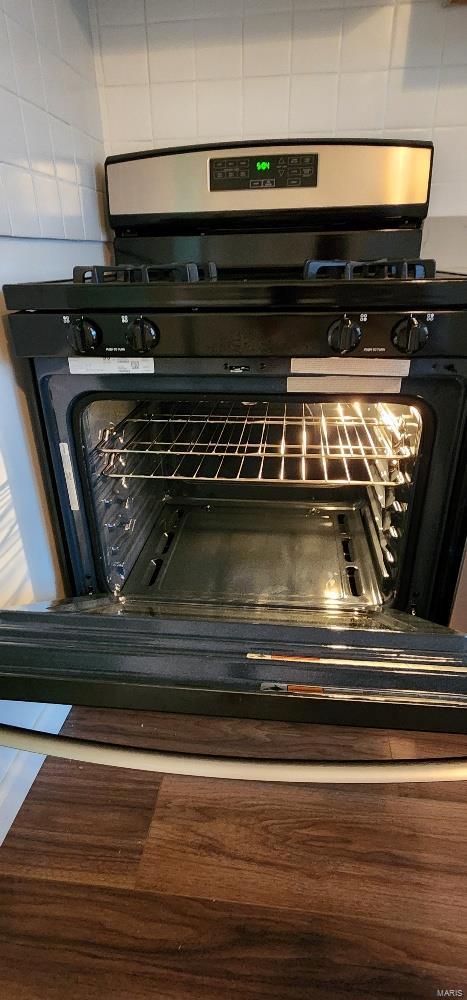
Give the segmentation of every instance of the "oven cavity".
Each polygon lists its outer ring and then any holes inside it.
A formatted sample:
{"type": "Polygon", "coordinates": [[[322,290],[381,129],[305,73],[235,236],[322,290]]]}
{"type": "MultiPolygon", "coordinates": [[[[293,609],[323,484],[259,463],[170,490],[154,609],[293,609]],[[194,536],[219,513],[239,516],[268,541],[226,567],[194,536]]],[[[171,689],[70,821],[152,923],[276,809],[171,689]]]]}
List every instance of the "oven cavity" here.
{"type": "Polygon", "coordinates": [[[405,543],[422,432],[421,414],[414,405],[356,399],[287,401],[237,400],[208,397],[194,399],[97,400],[86,407],[82,420],[97,543],[107,587],[117,595],[141,596],[170,607],[224,609],[233,607],[294,610],[298,614],[317,609],[376,608],[394,600],[405,543]]]}

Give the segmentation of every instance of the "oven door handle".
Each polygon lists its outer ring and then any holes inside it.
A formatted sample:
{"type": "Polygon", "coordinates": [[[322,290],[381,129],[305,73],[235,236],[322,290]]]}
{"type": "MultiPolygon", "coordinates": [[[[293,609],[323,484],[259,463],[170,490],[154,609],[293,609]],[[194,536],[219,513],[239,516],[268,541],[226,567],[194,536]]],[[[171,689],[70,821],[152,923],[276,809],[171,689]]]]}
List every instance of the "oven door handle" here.
{"type": "Polygon", "coordinates": [[[453,757],[440,759],[347,761],[336,761],[269,759],[213,756],[169,751],[149,750],[54,735],[0,724],[0,745],[20,750],[96,764],[152,772],[199,777],[272,782],[299,783],[337,783],[348,784],[401,783],[467,780],[467,757],[453,757]]]}

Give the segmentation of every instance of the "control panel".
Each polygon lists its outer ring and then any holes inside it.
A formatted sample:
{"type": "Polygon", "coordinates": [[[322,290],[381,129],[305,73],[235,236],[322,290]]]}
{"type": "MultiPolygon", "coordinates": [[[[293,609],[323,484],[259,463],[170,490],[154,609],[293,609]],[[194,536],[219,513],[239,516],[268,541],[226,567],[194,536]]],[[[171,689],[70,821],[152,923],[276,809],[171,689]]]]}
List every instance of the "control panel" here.
{"type": "Polygon", "coordinates": [[[217,191],[251,189],[256,191],[275,188],[316,187],[318,174],[318,153],[297,153],[277,155],[265,152],[264,155],[211,158],[209,162],[210,180],[210,191],[217,191]]]}
{"type": "Polygon", "coordinates": [[[189,369],[190,359],[218,359],[220,371],[226,361],[235,366],[235,358],[277,358],[306,357],[323,358],[336,356],[368,358],[377,367],[379,358],[466,358],[465,312],[441,310],[436,312],[343,312],[339,314],[302,312],[246,313],[232,312],[216,313],[150,313],[101,311],[83,315],[79,313],[10,313],[9,322],[16,357],[45,357],[144,358],[155,359],[155,371],[159,369],[161,359],[181,359],[189,369]]]}

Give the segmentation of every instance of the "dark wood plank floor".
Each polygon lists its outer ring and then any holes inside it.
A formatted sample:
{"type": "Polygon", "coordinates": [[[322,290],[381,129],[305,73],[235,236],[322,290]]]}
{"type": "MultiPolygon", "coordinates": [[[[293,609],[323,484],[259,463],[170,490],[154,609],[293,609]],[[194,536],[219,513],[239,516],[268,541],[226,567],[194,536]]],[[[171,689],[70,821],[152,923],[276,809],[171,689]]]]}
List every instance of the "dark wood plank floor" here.
{"type": "MultiPolygon", "coordinates": [[[[467,990],[467,784],[364,786],[289,786],[160,776],[48,759],[0,851],[0,1000],[228,1000],[232,998],[310,1000],[321,997],[400,1000],[435,997],[441,989],[467,990]]],[[[63,729],[67,735],[193,751],[322,758],[440,756],[467,752],[467,737],[445,736],[152,714],[74,709],[63,729]]]]}

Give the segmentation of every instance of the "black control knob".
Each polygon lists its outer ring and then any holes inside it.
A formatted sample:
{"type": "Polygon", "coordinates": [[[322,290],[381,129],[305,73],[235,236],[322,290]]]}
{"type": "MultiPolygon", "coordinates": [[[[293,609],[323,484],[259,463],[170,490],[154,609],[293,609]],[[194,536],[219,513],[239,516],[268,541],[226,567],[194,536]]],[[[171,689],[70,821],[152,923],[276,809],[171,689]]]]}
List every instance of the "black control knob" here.
{"type": "Polygon", "coordinates": [[[336,321],[329,327],[328,334],[328,342],[333,351],[343,355],[353,351],[358,345],[362,336],[362,331],[359,325],[346,316],[336,321]]]}
{"type": "Polygon", "coordinates": [[[160,333],[157,327],[144,317],[141,316],[136,318],[129,326],[126,335],[126,343],[130,349],[139,354],[150,354],[157,345],[160,338],[160,333]]]}
{"type": "Polygon", "coordinates": [[[100,344],[102,340],[102,334],[98,327],[91,321],[83,317],[77,317],[72,320],[67,339],[74,352],[81,355],[92,354],[100,344]]]}
{"type": "Polygon", "coordinates": [[[429,335],[427,325],[420,322],[415,317],[411,316],[397,323],[393,329],[391,334],[391,338],[394,345],[401,353],[408,354],[413,354],[420,350],[427,342],[429,335]]]}

